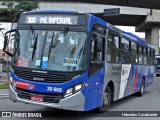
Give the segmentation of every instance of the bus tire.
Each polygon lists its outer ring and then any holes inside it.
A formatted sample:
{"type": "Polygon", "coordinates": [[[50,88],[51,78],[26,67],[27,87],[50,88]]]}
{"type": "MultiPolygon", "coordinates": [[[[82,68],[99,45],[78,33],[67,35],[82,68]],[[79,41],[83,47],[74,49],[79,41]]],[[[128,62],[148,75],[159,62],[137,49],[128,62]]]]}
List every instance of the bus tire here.
{"type": "Polygon", "coordinates": [[[111,93],[112,95],[111,90],[109,86],[107,86],[103,95],[103,102],[102,106],[101,106],[97,108],[96,107],[96,111],[99,113],[102,113],[108,111],[109,107],[110,109],[111,99],[111,93]]]}
{"type": "Polygon", "coordinates": [[[137,94],[137,96],[142,97],[144,93],[145,87],[145,81],[143,77],[140,90],[137,94]]]}
{"type": "Polygon", "coordinates": [[[158,74],[156,74],[156,77],[159,77],[160,75],[158,74]]]}

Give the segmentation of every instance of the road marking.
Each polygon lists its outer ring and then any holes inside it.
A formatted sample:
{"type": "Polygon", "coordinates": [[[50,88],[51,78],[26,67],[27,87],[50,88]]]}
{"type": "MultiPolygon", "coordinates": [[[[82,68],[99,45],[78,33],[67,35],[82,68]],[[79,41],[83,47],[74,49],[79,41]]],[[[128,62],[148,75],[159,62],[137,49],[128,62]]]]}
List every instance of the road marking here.
{"type": "Polygon", "coordinates": [[[9,96],[0,96],[0,100],[1,99],[9,98],[9,96]]]}
{"type": "Polygon", "coordinates": [[[0,94],[0,96],[9,96],[9,94],[0,94]]]}

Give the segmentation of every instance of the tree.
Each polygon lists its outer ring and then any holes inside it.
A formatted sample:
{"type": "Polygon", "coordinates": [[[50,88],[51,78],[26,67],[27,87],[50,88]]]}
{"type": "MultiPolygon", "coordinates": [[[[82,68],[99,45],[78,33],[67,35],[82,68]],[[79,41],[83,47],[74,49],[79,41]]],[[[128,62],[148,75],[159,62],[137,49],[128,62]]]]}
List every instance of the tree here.
{"type": "MultiPolygon", "coordinates": [[[[0,0],[2,6],[5,6],[2,8],[0,8],[0,22],[12,22],[12,25],[11,30],[13,26],[14,21],[15,22],[17,22],[18,19],[20,14],[25,11],[28,11],[33,10],[39,8],[39,5],[38,0],[27,1],[17,0],[0,0]]],[[[9,80],[9,56],[7,56],[7,74],[9,80]]],[[[8,47],[7,49],[9,49],[8,47]]]]}
{"type": "Polygon", "coordinates": [[[35,10],[35,9],[39,8],[39,0],[26,1],[22,0],[24,1],[20,0],[0,0],[1,4],[3,7],[4,8],[0,8],[0,21],[7,22],[13,22],[13,20],[16,21],[18,20],[15,18],[18,18],[20,14],[21,13],[25,11],[35,10]]]}

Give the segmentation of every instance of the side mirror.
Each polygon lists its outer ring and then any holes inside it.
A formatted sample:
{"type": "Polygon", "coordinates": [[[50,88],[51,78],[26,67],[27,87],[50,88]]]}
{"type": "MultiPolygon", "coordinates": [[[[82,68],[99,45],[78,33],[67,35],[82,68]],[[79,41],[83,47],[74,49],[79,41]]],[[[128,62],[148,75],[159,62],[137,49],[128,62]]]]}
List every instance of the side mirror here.
{"type": "Polygon", "coordinates": [[[8,38],[5,34],[4,40],[4,44],[3,51],[8,55],[12,57],[13,57],[13,54],[8,51],[7,50],[8,42],[8,38]]]}
{"type": "Polygon", "coordinates": [[[13,54],[8,51],[7,52],[7,47],[9,43],[9,40],[7,34],[11,34],[13,32],[17,32],[17,30],[15,29],[8,31],[5,33],[4,40],[4,42],[3,51],[8,55],[12,57],[13,57],[13,54]]]}

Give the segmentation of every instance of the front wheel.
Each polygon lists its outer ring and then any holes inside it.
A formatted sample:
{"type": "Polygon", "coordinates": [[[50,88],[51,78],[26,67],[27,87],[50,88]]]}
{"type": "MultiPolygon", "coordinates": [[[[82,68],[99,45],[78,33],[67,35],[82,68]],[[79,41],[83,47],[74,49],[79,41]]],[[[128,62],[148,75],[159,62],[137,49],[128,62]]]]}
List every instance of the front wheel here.
{"type": "Polygon", "coordinates": [[[143,78],[141,85],[140,91],[137,93],[137,96],[142,97],[144,93],[145,86],[145,82],[143,78]]]}
{"type": "Polygon", "coordinates": [[[102,106],[99,107],[95,110],[100,113],[105,112],[110,108],[111,100],[111,91],[110,87],[107,86],[105,91],[103,95],[103,102],[102,106]]]}

